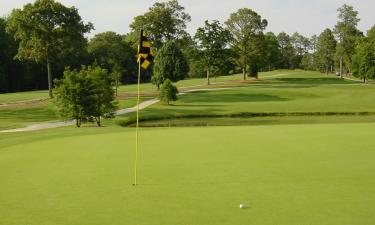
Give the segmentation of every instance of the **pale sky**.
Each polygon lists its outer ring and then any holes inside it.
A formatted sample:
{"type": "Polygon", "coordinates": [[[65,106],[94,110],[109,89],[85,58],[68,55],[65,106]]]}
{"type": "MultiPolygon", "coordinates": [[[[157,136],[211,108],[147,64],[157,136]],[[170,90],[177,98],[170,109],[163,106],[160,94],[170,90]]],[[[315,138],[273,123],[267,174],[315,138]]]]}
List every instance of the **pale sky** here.
{"type": "MultiPolygon", "coordinates": [[[[203,25],[205,20],[212,20],[216,19],[222,22],[226,21],[231,13],[236,11],[240,8],[246,7],[254,10],[260,14],[263,18],[267,19],[269,24],[267,30],[277,34],[283,31],[290,34],[298,32],[306,36],[320,33],[326,28],[333,28],[337,21],[337,9],[345,3],[354,6],[359,13],[360,22],[359,29],[365,32],[371,28],[375,23],[375,0],[265,0],[179,0],[180,4],[185,7],[187,13],[191,14],[192,20],[188,25],[188,32],[193,35],[197,28],[203,25]]],[[[74,6],[79,9],[79,12],[84,21],[89,21],[93,23],[95,28],[90,37],[96,33],[107,31],[114,31],[121,34],[129,32],[129,25],[135,16],[145,13],[156,1],[154,0],[58,0],[66,6],[74,6]]],[[[13,8],[20,8],[26,3],[33,2],[33,0],[0,0],[0,16],[4,16],[9,14],[13,8]]]]}

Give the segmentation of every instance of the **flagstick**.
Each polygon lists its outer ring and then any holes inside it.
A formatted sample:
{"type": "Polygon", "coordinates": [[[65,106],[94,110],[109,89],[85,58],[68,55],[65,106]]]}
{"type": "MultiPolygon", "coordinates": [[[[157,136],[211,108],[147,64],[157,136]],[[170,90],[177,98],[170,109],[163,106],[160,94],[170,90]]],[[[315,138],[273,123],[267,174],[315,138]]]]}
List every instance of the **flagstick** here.
{"type": "Polygon", "coordinates": [[[138,150],[139,132],[139,113],[140,95],[140,84],[141,66],[141,62],[139,59],[138,66],[138,79],[137,96],[137,100],[136,125],[136,144],[135,159],[134,170],[135,174],[134,179],[135,177],[134,186],[138,185],[137,184],[137,172],[138,154],[138,150]]]}

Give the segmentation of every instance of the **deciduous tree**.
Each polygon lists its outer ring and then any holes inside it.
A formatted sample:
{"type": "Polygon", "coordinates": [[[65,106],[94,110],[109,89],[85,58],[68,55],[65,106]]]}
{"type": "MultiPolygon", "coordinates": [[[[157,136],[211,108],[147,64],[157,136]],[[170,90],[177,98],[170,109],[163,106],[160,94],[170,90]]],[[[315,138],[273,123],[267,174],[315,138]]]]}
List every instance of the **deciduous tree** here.
{"type": "Polygon", "coordinates": [[[7,31],[14,35],[14,38],[19,41],[19,45],[17,57],[22,60],[32,60],[39,63],[43,62],[47,65],[48,77],[49,96],[52,97],[52,69],[51,64],[60,57],[68,54],[73,55],[86,44],[86,40],[84,34],[90,31],[93,27],[92,23],[84,24],[75,7],[66,7],[60,3],[53,0],[37,0],[33,3],[26,4],[22,9],[16,9],[11,12],[7,26],[7,31]]]}
{"type": "Polygon", "coordinates": [[[114,90],[108,77],[109,77],[107,70],[97,67],[83,67],[80,71],[67,69],[64,73],[64,78],[60,80],[55,80],[56,87],[54,90],[56,97],[55,101],[58,107],[61,116],[67,119],[75,119],[77,128],[81,126],[82,121],[95,121],[101,127],[101,117],[110,118],[114,116],[114,112],[117,107],[117,102],[115,101],[114,90]]]}
{"type": "Polygon", "coordinates": [[[177,0],[171,0],[167,2],[156,2],[153,6],[149,8],[149,11],[142,15],[135,17],[134,20],[130,26],[133,32],[137,33],[140,29],[144,29],[144,30],[153,42],[154,47],[158,49],[162,46],[163,43],[167,41],[180,39],[187,35],[186,28],[187,23],[191,21],[190,15],[186,13],[184,7],[179,4],[177,0]]]}
{"type": "Polygon", "coordinates": [[[196,33],[195,38],[198,44],[198,48],[202,51],[202,60],[206,68],[207,80],[207,84],[210,85],[210,75],[216,67],[221,66],[222,58],[227,56],[225,49],[228,43],[232,38],[232,36],[230,32],[222,27],[219,21],[215,20],[210,24],[206,19],[205,26],[198,28],[196,33]]]}

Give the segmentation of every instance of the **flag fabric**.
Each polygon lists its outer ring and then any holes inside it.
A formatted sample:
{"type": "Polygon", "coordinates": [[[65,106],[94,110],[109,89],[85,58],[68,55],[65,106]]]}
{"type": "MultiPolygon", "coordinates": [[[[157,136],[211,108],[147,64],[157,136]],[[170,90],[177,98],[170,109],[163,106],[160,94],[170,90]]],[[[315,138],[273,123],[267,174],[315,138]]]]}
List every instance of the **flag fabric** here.
{"type": "Polygon", "coordinates": [[[149,40],[144,34],[143,30],[141,30],[140,41],[139,45],[138,46],[138,53],[137,57],[141,67],[146,70],[150,65],[152,62],[154,58],[153,53],[151,42],[149,40]]]}

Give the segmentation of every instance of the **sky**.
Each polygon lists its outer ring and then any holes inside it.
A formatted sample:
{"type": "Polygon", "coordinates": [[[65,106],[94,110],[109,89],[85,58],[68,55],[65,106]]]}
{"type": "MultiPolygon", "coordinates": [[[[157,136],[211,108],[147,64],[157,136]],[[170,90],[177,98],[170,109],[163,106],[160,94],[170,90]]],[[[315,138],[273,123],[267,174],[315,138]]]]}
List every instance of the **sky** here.
{"type": "MultiPolygon", "coordinates": [[[[290,34],[297,32],[309,37],[315,34],[319,34],[326,28],[333,28],[337,21],[337,9],[344,4],[352,5],[359,13],[360,22],[358,28],[364,32],[370,29],[375,23],[375,1],[373,0],[269,0],[179,0],[179,2],[191,16],[192,20],[188,25],[187,31],[191,34],[194,34],[197,28],[203,25],[205,20],[218,20],[222,22],[226,21],[233,12],[245,7],[253,9],[264,18],[268,20],[268,24],[267,31],[271,31],[277,34],[283,32],[290,34]]],[[[74,6],[79,9],[79,13],[85,22],[93,22],[95,29],[88,37],[92,37],[94,34],[106,31],[114,31],[121,34],[124,34],[130,31],[129,25],[135,16],[145,13],[157,0],[58,0],[66,6],[74,6]]],[[[0,16],[5,16],[9,14],[13,8],[20,8],[25,4],[34,0],[0,0],[0,16]]]]}

